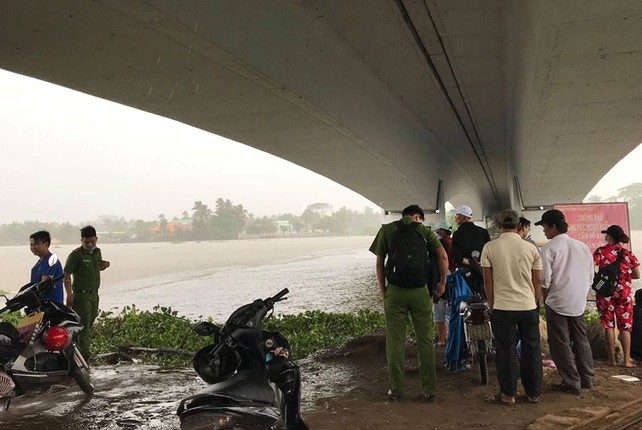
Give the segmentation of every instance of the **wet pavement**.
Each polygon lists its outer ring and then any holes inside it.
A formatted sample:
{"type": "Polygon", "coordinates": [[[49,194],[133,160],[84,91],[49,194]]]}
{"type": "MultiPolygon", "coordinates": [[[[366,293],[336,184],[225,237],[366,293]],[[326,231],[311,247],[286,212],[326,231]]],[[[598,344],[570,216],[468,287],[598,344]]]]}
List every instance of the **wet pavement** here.
{"type": "Polygon", "coordinates": [[[102,366],[92,369],[92,381],[95,385],[95,393],[91,396],[86,396],[70,378],[66,386],[56,386],[44,393],[31,393],[13,400],[9,409],[0,413],[0,428],[61,430],[102,429],[108,430],[123,429],[179,429],[179,421],[175,414],[180,399],[198,390],[201,383],[192,369],[163,369],[153,366],[127,365],[125,366],[102,366]]]}
{"type": "MultiPolygon", "coordinates": [[[[156,366],[138,365],[100,366],[93,368],[91,374],[95,389],[93,396],[86,396],[70,378],[66,385],[55,386],[47,392],[27,394],[13,400],[9,409],[0,413],[0,428],[15,430],[90,430],[94,429],[111,430],[133,429],[140,430],[160,430],[177,429],[181,426],[175,413],[181,399],[198,391],[204,384],[191,368],[180,368],[164,369],[156,366]]],[[[344,364],[319,362],[313,359],[304,359],[300,363],[302,374],[302,410],[307,411],[314,409],[317,399],[348,393],[353,389],[354,380],[352,368],[344,364]]]]}

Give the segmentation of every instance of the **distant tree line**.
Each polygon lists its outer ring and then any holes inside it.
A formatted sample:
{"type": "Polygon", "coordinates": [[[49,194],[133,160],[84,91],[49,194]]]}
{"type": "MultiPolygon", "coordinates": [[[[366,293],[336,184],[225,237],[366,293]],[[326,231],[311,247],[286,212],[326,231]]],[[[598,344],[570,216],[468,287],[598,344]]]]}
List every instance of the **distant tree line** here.
{"type": "Polygon", "coordinates": [[[218,198],[213,208],[202,201],[196,201],[191,209],[183,211],[181,215],[169,219],[163,214],[159,214],[156,220],[128,220],[122,217],[102,217],[98,220],[77,224],[33,221],[15,222],[0,225],[0,245],[22,245],[28,242],[29,235],[40,229],[49,230],[55,243],[77,243],[79,239],[79,229],[86,224],[92,224],[97,228],[100,242],[138,242],[161,241],[217,240],[236,239],[246,237],[275,237],[303,235],[309,236],[320,235],[374,235],[383,220],[380,212],[368,207],[362,212],[355,211],[342,207],[333,213],[333,206],[322,202],[309,204],[300,216],[288,213],[269,216],[257,217],[247,211],[242,204],[235,204],[228,199],[218,198]]]}

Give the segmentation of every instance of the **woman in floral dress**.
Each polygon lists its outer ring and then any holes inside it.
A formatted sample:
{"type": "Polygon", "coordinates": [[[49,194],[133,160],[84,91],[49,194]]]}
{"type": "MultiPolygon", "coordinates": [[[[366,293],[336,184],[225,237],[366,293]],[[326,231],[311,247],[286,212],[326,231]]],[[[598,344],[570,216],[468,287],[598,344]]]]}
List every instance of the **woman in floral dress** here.
{"type": "Polygon", "coordinates": [[[596,294],[596,304],[605,332],[609,355],[609,364],[616,365],[615,352],[615,337],[614,330],[616,322],[621,336],[625,367],[635,367],[635,363],[630,356],[631,345],[632,315],[633,307],[631,290],[632,286],[632,279],[640,278],[639,262],[635,255],[621,245],[629,242],[629,238],[619,225],[612,225],[603,231],[607,244],[597,249],[594,253],[594,260],[599,269],[616,261],[621,252],[620,275],[618,287],[611,297],[606,297],[596,294]]]}

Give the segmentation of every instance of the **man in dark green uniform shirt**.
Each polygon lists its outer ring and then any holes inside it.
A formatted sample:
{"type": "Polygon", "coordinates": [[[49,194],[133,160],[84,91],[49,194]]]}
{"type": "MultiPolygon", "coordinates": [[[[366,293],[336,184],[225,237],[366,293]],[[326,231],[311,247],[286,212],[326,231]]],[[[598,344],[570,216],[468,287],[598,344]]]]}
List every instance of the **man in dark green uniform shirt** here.
{"type": "MultiPolygon", "coordinates": [[[[432,314],[432,298],[426,284],[417,288],[405,288],[386,282],[384,262],[390,248],[392,239],[398,228],[393,222],[382,226],[369,249],[376,257],[376,271],[381,295],[384,300],[386,351],[390,377],[390,390],[387,397],[391,400],[398,400],[404,397],[405,373],[404,367],[405,357],[406,323],[410,314],[417,339],[417,349],[422,388],[421,400],[432,402],[436,394],[436,376],[432,314]]],[[[437,253],[441,278],[434,296],[439,297],[444,293],[448,271],[448,257],[439,240],[429,227],[423,226],[424,214],[420,206],[412,205],[403,210],[402,222],[406,224],[417,223],[417,230],[426,241],[428,253],[437,253]]]]}
{"type": "Polygon", "coordinates": [[[79,337],[79,348],[85,359],[89,359],[89,349],[91,341],[91,330],[98,313],[99,301],[98,291],[100,284],[100,271],[104,270],[110,266],[109,261],[103,260],[101,250],[96,247],[97,240],[96,231],[92,226],[87,226],[81,229],[81,247],[74,249],[69,256],[64,267],[64,284],[67,295],[67,306],[71,307],[80,317],[83,329],[79,337]]]}

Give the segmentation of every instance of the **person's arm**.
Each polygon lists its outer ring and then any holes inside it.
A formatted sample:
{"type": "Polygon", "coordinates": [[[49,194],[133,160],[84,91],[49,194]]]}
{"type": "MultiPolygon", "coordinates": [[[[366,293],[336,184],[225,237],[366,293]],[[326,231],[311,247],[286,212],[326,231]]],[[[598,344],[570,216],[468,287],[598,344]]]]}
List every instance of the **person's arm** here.
{"type": "Polygon", "coordinates": [[[551,282],[552,278],[552,257],[551,253],[547,248],[543,248],[540,253],[542,269],[540,277],[540,283],[542,290],[542,296],[544,300],[546,299],[551,282]]]}
{"type": "Polygon", "coordinates": [[[493,276],[492,267],[483,267],[484,288],[485,292],[488,302],[490,308],[492,309],[494,305],[494,291],[493,276]]]}
{"type": "Polygon", "coordinates": [[[63,269],[64,279],[64,286],[66,294],[66,299],[65,304],[69,307],[73,307],[74,303],[74,296],[72,288],[72,275],[77,265],[78,260],[78,256],[76,252],[72,252],[68,257],[66,261],[63,269]]]}
{"type": "Polygon", "coordinates": [[[639,266],[637,266],[632,269],[632,279],[639,279],[640,277],[640,270],[639,266]]]}
{"type": "Polygon", "coordinates": [[[376,272],[381,296],[383,297],[385,294],[386,284],[385,284],[384,261],[384,257],[380,256],[376,256],[376,272]]]}
{"type": "Polygon", "coordinates": [[[72,281],[71,274],[67,272],[64,272],[64,286],[67,297],[66,300],[66,306],[71,307],[73,307],[74,301],[74,295],[72,289],[72,281]]]}
{"type": "Polygon", "coordinates": [[[449,262],[448,261],[448,257],[445,249],[442,247],[436,249],[436,254],[438,259],[438,263],[440,272],[440,281],[437,287],[436,294],[437,297],[440,297],[444,294],[446,286],[449,262]]]}
{"type": "Polygon", "coordinates": [[[542,295],[541,280],[541,275],[542,271],[540,270],[532,270],[532,282],[534,290],[534,293],[536,304],[539,308],[539,306],[541,302],[542,295]]]}

